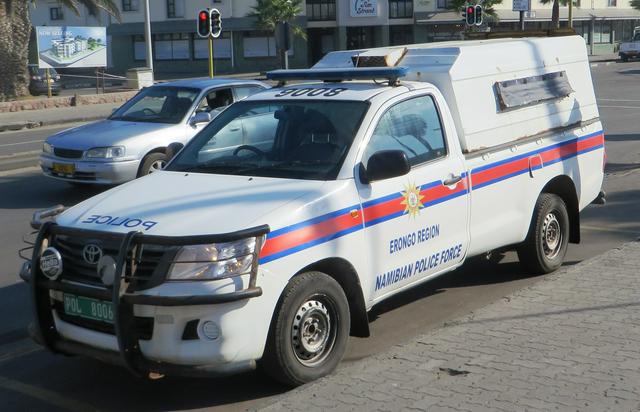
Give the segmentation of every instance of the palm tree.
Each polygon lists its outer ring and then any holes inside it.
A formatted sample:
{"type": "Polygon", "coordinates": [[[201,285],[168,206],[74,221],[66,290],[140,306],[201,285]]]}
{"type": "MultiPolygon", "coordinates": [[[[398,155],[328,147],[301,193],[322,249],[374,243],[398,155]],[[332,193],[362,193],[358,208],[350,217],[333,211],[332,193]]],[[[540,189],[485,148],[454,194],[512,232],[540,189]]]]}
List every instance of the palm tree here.
{"type": "MultiPolygon", "coordinates": [[[[568,6],[568,0],[539,0],[543,4],[548,4],[553,2],[552,9],[552,14],[551,29],[560,29],[559,13],[559,9],[560,5],[564,6],[568,6]]],[[[574,7],[578,2],[574,0],[573,3],[574,7]]],[[[631,4],[632,3],[639,0],[632,0],[631,4]]]]}
{"type": "MultiPolygon", "coordinates": [[[[301,14],[302,0],[257,0],[255,6],[252,6],[253,11],[248,14],[248,16],[257,18],[256,27],[273,32],[274,34],[278,24],[282,22],[289,22],[293,34],[306,40],[306,32],[300,27],[292,23],[296,16],[301,14]]],[[[284,51],[279,49],[279,56],[282,63],[284,56],[284,51]]]]}
{"type": "MultiPolygon", "coordinates": [[[[0,0],[0,101],[3,101],[28,94],[29,77],[27,72],[28,56],[28,48],[32,25],[30,19],[29,7],[36,4],[36,0],[0,0]]],[[[97,16],[103,10],[119,19],[119,11],[113,0],[60,0],[61,4],[78,14],[81,6],[85,6],[89,12],[97,16]]]]}
{"type": "Polygon", "coordinates": [[[635,9],[640,10],[640,0],[631,0],[630,2],[630,6],[635,9]]]}

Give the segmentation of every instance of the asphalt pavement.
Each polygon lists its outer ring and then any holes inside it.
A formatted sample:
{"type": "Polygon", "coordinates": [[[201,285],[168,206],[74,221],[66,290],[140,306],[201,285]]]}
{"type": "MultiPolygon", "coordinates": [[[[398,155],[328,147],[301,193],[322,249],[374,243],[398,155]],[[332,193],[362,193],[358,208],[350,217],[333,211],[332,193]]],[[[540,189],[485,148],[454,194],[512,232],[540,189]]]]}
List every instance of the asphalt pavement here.
{"type": "MultiPolygon", "coordinates": [[[[27,290],[17,277],[20,260],[17,256],[22,236],[29,232],[28,222],[33,211],[60,203],[70,206],[98,192],[79,190],[64,183],[45,179],[33,166],[26,170],[0,172],[0,278],[0,398],[6,410],[132,410],[187,410],[196,409],[219,410],[243,410],[267,405],[287,390],[257,372],[223,379],[187,379],[167,378],[157,381],[143,381],[134,378],[121,369],[86,359],[55,356],[40,349],[25,338],[24,328],[30,317],[27,290]]],[[[592,69],[605,130],[608,160],[605,190],[609,193],[606,206],[590,206],[582,214],[582,244],[570,246],[565,266],[570,266],[638,237],[640,233],[640,179],[640,132],[637,121],[640,109],[640,99],[636,98],[640,76],[640,62],[603,65],[592,69]]],[[[343,369],[355,361],[379,354],[418,335],[436,330],[449,320],[466,315],[508,295],[534,284],[545,277],[529,277],[521,272],[513,254],[508,252],[499,263],[467,264],[461,269],[377,305],[371,313],[372,336],[366,339],[351,338],[343,369]]],[[[34,129],[19,135],[25,145],[4,146],[4,150],[31,150],[43,136],[34,129]]],[[[20,143],[19,139],[0,136],[0,144],[20,143]]]]}

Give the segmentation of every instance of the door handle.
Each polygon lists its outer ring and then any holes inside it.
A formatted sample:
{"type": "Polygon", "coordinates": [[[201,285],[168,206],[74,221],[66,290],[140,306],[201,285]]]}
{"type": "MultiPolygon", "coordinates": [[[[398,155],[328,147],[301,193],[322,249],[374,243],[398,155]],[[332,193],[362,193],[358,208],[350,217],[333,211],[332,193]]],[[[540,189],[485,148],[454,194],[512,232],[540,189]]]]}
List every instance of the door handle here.
{"type": "Polygon", "coordinates": [[[235,127],[237,128],[230,128],[229,131],[234,132],[240,130],[240,127],[235,127]]]}
{"type": "Polygon", "coordinates": [[[452,176],[443,181],[443,185],[448,186],[454,185],[455,184],[462,180],[462,177],[460,176],[452,176]]]}

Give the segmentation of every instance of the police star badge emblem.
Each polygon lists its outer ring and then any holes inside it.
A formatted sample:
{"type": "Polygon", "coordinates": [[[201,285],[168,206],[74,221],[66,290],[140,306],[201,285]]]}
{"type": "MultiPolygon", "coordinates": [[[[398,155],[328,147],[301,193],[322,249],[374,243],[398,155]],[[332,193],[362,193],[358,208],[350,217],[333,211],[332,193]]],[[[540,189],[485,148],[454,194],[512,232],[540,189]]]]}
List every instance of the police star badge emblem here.
{"type": "Polygon", "coordinates": [[[411,217],[415,218],[420,213],[420,209],[424,207],[422,201],[424,198],[424,196],[420,194],[420,188],[413,183],[409,183],[409,184],[405,186],[405,189],[402,193],[403,200],[400,203],[406,207],[403,213],[407,214],[411,217]]]}

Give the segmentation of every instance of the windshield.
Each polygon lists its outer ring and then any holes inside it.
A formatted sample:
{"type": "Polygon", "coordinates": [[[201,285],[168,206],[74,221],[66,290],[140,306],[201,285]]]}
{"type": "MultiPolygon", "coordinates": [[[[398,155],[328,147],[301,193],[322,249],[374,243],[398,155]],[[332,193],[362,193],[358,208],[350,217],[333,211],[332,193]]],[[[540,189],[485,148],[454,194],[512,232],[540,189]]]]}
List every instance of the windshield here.
{"type": "Polygon", "coordinates": [[[633,38],[632,41],[640,41],[640,33],[636,33],[633,38]]]}
{"type": "Polygon", "coordinates": [[[191,141],[169,165],[166,170],[239,175],[321,180],[335,179],[369,104],[356,101],[308,101],[244,101],[232,105],[217,117],[191,141]]]}
{"type": "Polygon", "coordinates": [[[175,124],[180,122],[185,116],[192,106],[194,101],[200,92],[200,89],[166,86],[154,86],[143,90],[126,103],[111,115],[108,119],[117,120],[141,122],[170,123],[175,124]]]}

